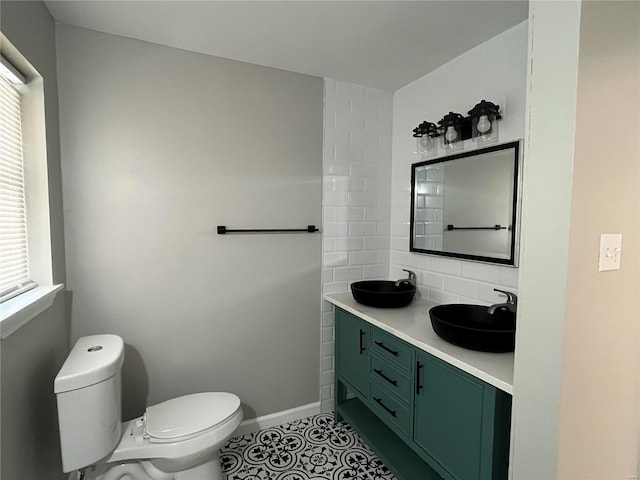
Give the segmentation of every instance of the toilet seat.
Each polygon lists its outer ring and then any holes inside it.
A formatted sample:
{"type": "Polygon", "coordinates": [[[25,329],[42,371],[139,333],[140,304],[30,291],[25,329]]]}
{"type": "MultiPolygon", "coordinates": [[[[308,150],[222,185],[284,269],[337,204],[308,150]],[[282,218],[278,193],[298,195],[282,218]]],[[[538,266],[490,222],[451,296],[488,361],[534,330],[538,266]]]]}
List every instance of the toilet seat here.
{"type": "Polygon", "coordinates": [[[147,408],[143,417],[143,437],[151,443],[172,443],[187,440],[195,437],[223,422],[233,415],[240,408],[240,399],[234,394],[223,392],[205,392],[178,397],[147,408]]]}
{"type": "MultiPolygon", "coordinates": [[[[148,415],[131,420],[122,424],[122,433],[120,441],[110,456],[103,460],[103,463],[145,459],[177,459],[209,454],[220,448],[238,427],[243,418],[243,413],[239,398],[233,394],[221,392],[208,392],[204,394],[187,395],[186,397],[196,396],[196,398],[187,400],[182,397],[168,401],[168,419],[176,419],[179,411],[182,422],[187,413],[192,414],[196,417],[200,414],[204,415],[207,419],[191,420],[192,429],[200,431],[196,433],[185,434],[189,428],[175,430],[174,436],[180,431],[184,436],[168,438],[169,433],[165,433],[165,438],[153,438],[145,435],[145,419],[148,415]],[[197,405],[201,405],[195,410],[190,412],[180,411],[180,405],[197,405]],[[212,405],[221,405],[226,412],[220,411],[215,415],[208,415],[216,407],[212,405]],[[216,421],[216,417],[224,417],[214,425],[202,426],[216,421]],[[235,409],[230,411],[234,405],[238,405],[235,409]]],[[[161,404],[146,408],[151,411],[151,432],[157,434],[153,427],[154,417],[161,419],[165,417],[154,416],[153,410],[161,404]]]]}

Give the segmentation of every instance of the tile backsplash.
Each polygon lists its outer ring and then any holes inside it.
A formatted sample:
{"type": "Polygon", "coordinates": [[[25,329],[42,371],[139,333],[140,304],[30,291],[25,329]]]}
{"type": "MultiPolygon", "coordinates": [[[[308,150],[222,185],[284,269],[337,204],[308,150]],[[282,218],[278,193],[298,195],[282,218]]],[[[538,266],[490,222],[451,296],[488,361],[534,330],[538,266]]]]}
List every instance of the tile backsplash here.
{"type": "MultiPolygon", "coordinates": [[[[415,140],[411,135],[412,129],[425,120],[436,121],[450,110],[464,113],[483,98],[494,101],[500,105],[503,118],[500,125],[500,143],[521,139],[524,135],[526,88],[526,61],[527,23],[523,22],[461,55],[437,70],[396,91],[393,98],[392,191],[390,237],[390,278],[400,278],[404,276],[403,268],[415,271],[418,277],[418,289],[421,296],[437,303],[471,303],[488,304],[504,301],[504,296],[493,291],[496,287],[517,293],[518,283],[518,268],[473,262],[409,252],[409,231],[411,188],[411,165],[423,159],[415,153],[415,140]],[[474,82],[468,82],[468,72],[474,72],[474,82]]],[[[437,246],[439,239],[435,232],[442,227],[437,223],[442,220],[433,215],[425,203],[423,210],[425,217],[422,221],[422,240],[427,245],[437,246]]],[[[467,140],[464,145],[465,151],[478,148],[473,141],[467,140]]],[[[431,183],[425,187],[437,189],[437,177],[433,177],[431,183]]],[[[436,194],[427,197],[434,201],[440,200],[436,194]]]]}
{"type": "MultiPolygon", "coordinates": [[[[394,94],[325,78],[325,123],[323,170],[323,293],[348,292],[350,283],[364,279],[396,279],[406,277],[403,268],[415,271],[418,277],[419,296],[438,303],[465,303],[488,304],[504,301],[504,297],[492,290],[496,288],[517,292],[519,269],[409,252],[409,235],[411,164],[421,160],[415,153],[415,140],[411,135],[412,129],[424,120],[436,121],[450,110],[465,112],[483,98],[500,103],[502,115],[500,143],[520,139],[524,136],[526,85],[527,22],[523,22],[458,57],[435,71],[398,90],[394,94]],[[469,82],[469,72],[474,72],[474,82],[469,82]]],[[[333,409],[334,347],[334,308],[325,300],[322,312],[321,403],[323,412],[333,409]]],[[[438,242],[437,235],[431,235],[438,218],[424,218],[425,241],[438,242]]],[[[477,148],[469,140],[464,149],[477,148]]]]}
{"type": "Polygon", "coordinates": [[[325,127],[323,173],[323,293],[345,292],[351,282],[364,279],[387,277],[389,262],[391,162],[391,137],[392,97],[390,93],[325,78],[325,127]]]}
{"type": "MultiPolygon", "coordinates": [[[[325,78],[325,109],[323,175],[323,293],[347,292],[352,282],[365,279],[387,278],[389,274],[390,233],[392,93],[325,78]]],[[[334,308],[327,302],[323,302],[322,317],[321,374],[321,405],[324,412],[333,410],[334,356],[333,358],[334,308]]]]}

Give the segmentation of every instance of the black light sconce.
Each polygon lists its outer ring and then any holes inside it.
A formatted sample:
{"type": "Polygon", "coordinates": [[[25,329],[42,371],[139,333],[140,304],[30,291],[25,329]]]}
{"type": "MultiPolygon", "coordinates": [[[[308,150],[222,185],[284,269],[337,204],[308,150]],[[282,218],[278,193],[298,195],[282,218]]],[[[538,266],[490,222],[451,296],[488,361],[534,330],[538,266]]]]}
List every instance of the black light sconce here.
{"type": "Polygon", "coordinates": [[[438,132],[438,127],[433,123],[425,121],[413,130],[413,137],[417,138],[416,145],[416,154],[427,156],[434,156],[437,151],[437,145],[436,147],[438,132]]]}
{"type": "Polygon", "coordinates": [[[449,114],[445,115],[438,123],[442,132],[442,148],[446,151],[452,151],[462,149],[465,133],[467,133],[468,127],[465,117],[460,114],[452,112],[449,112],[449,114]]]}
{"type": "Polygon", "coordinates": [[[476,104],[473,109],[468,112],[471,118],[472,132],[472,137],[474,141],[486,143],[490,143],[497,142],[498,138],[498,125],[497,120],[501,119],[499,111],[499,106],[491,102],[488,102],[483,99],[480,103],[476,104]]]}
{"type": "Polygon", "coordinates": [[[441,147],[444,151],[449,152],[462,149],[464,140],[471,138],[475,141],[487,144],[498,141],[498,121],[502,118],[500,114],[500,107],[492,102],[488,102],[483,99],[470,110],[467,117],[455,112],[450,112],[437,122],[438,126],[430,122],[422,122],[413,132],[413,137],[417,137],[417,146],[416,153],[425,156],[434,156],[437,150],[436,143],[437,137],[441,137],[441,147]]]}

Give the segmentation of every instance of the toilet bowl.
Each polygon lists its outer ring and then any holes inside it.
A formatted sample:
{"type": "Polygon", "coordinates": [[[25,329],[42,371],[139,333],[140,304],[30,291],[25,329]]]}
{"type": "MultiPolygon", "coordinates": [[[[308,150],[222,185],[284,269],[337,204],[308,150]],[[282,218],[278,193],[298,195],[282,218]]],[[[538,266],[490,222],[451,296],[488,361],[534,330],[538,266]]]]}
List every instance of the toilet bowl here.
{"type": "Polygon", "coordinates": [[[240,400],[236,395],[224,392],[205,392],[182,396],[148,407],[143,416],[124,423],[120,423],[121,385],[121,371],[124,355],[124,345],[121,338],[114,335],[96,335],[79,338],[54,381],[54,388],[57,398],[63,469],[66,473],[82,469],[86,479],[108,480],[218,480],[222,478],[219,456],[219,450],[238,427],[243,417],[240,400]]]}

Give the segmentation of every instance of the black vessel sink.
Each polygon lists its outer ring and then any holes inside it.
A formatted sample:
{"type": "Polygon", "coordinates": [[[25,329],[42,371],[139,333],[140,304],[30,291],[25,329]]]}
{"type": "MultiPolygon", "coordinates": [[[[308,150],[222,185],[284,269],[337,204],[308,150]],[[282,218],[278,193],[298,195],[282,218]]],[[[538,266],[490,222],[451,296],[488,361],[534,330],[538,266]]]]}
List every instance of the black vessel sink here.
{"type": "Polygon", "coordinates": [[[488,352],[514,352],[515,340],[515,313],[505,309],[499,309],[490,315],[486,306],[462,304],[448,304],[433,307],[429,310],[432,326],[437,335],[446,341],[459,346],[474,350],[488,352]]]}
{"type": "Polygon", "coordinates": [[[413,301],[416,291],[416,287],[407,282],[403,282],[396,286],[396,281],[380,280],[372,280],[352,283],[351,288],[354,299],[359,303],[365,305],[380,308],[399,308],[407,306],[413,301]]]}

